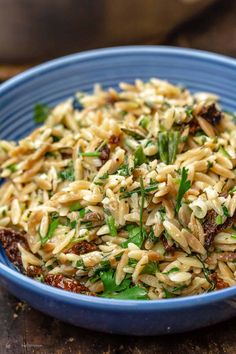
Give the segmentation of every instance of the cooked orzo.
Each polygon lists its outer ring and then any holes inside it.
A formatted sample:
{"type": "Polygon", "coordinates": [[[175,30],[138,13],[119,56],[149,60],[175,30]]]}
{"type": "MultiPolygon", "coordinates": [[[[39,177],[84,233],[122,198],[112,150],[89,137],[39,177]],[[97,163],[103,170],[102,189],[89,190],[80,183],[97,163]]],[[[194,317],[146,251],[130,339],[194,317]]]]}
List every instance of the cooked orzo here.
{"type": "Polygon", "coordinates": [[[186,89],[155,78],[146,83],[136,80],[134,85],[121,83],[119,92],[113,89],[104,91],[97,85],[93,94],[78,93],[75,97],[52,108],[42,104],[36,104],[34,110],[35,120],[43,124],[18,143],[0,140],[0,155],[1,177],[5,180],[0,189],[0,239],[8,257],[26,275],[52,286],[79,293],[121,299],[158,299],[199,294],[236,285],[236,129],[234,115],[220,110],[215,94],[205,93],[192,94],[186,89]]]}

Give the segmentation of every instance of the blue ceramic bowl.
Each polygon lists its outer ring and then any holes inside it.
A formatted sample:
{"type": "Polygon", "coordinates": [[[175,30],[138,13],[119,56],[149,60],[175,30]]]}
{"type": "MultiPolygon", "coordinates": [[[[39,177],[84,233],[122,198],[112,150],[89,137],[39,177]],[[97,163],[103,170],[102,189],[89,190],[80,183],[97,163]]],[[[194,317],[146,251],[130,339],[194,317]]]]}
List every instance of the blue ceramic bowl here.
{"type": "MultiPolygon", "coordinates": [[[[187,86],[192,91],[208,91],[213,92],[221,96],[221,103],[225,109],[232,111],[236,110],[236,61],[226,57],[201,51],[165,47],[139,46],[97,50],[69,56],[38,66],[12,79],[0,86],[0,139],[18,139],[29,133],[34,127],[32,116],[32,109],[36,101],[54,105],[72,95],[76,90],[91,91],[94,83],[101,83],[104,87],[115,86],[121,81],[131,82],[137,78],[147,80],[152,77],[158,77],[187,86]]],[[[216,323],[236,315],[236,287],[198,296],[157,301],[140,301],[107,299],[75,294],[50,287],[32,280],[17,272],[8,261],[0,246],[0,283],[13,294],[21,299],[26,301],[35,308],[45,313],[75,325],[90,329],[119,334],[150,335],[179,332],[190,330],[216,323]]]]}

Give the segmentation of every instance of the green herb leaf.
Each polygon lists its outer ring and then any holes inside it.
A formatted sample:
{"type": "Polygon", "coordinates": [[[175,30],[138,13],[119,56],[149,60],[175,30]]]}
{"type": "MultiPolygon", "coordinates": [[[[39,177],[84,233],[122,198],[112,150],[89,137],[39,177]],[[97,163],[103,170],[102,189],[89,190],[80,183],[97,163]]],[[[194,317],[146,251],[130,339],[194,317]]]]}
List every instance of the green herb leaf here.
{"type": "Polygon", "coordinates": [[[41,238],[41,243],[43,247],[51,238],[52,238],[55,231],[59,224],[59,218],[56,218],[52,220],[49,226],[48,231],[46,236],[41,238]]]}
{"type": "Polygon", "coordinates": [[[130,267],[135,267],[137,265],[138,261],[136,259],[130,258],[129,257],[128,264],[130,267]]]}
{"type": "Polygon", "coordinates": [[[73,163],[69,163],[71,164],[65,169],[59,172],[59,176],[62,180],[63,181],[67,180],[70,181],[74,181],[75,177],[74,174],[74,170],[73,163]]]}
{"type": "Polygon", "coordinates": [[[139,124],[143,129],[147,129],[148,126],[150,122],[150,117],[148,116],[144,116],[140,122],[139,124]]]}
{"type": "Polygon", "coordinates": [[[99,157],[101,156],[101,152],[96,151],[94,152],[80,152],[79,151],[78,156],[87,157],[99,157]]]}
{"type": "Polygon", "coordinates": [[[80,268],[85,269],[85,267],[84,263],[82,259],[79,259],[76,263],[76,268],[80,268]]]}
{"type": "Polygon", "coordinates": [[[167,298],[165,299],[170,298],[176,297],[175,296],[175,295],[171,293],[171,292],[164,288],[163,290],[164,290],[165,297],[163,298],[167,298]]]}
{"type": "Polygon", "coordinates": [[[107,296],[110,298],[118,299],[137,300],[144,300],[148,299],[147,292],[145,289],[137,285],[134,286],[129,288],[128,288],[116,294],[112,294],[107,296]]]}
{"type": "Polygon", "coordinates": [[[231,189],[229,191],[230,194],[236,192],[236,186],[231,189]]]}
{"type": "Polygon", "coordinates": [[[229,211],[226,206],[222,206],[222,208],[223,212],[226,217],[230,217],[229,211]]]}
{"type": "Polygon", "coordinates": [[[131,225],[130,226],[128,229],[128,239],[120,245],[124,248],[126,248],[128,247],[128,243],[133,243],[139,247],[140,248],[141,248],[144,241],[146,234],[144,229],[143,232],[142,232],[140,227],[131,225]]]}
{"type": "Polygon", "coordinates": [[[9,171],[10,170],[11,173],[13,173],[17,171],[18,169],[18,165],[16,164],[12,164],[6,167],[9,171]]]}
{"type": "Polygon", "coordinates": [[[120,129],[125,133],[125,134],[130,136],[134,138],[136,140],[141,140],[145,138],[144,136],[137,132],[129,129],[123,128],[120,129]]]}
{"type": "Polygon", "coordinates": [[[228,158],[232,158],[231,157],[228,152],[227,152],[223,146],[220,146],[218,150],[218,152],[219,152],[224,156],[228,158]]]}
{"type": "Polygon", "coordinates": [[[108,216],[106,220],[106,222],[109,228],[110,235],[113,236],[117,236],[117,231],[115,223],[115,220],[113,216],[108,216]]]}
{"type": "Polygon", "coordinates": [[[181,172],[181,179],[179,188],[176,200],[176,212],[178,212],[181,206],[181,202],[184,195],[190,188],[191,187],[191,183],[188,179],[187,181],[188,173],[188,171],[184,166],[181,172]]]}
{"type": "Polygon", "coordinates": [[[74,220],[70,222],[70,226],[72,229],[76,228],[77,224],[77,222],[78,221],[74,220]]]}
{"type": "Polygon", "coordinates": [[[115,271],[112,269],[111,269],[106,272],[101,272],[100,275],[102,281],[104,286],[104,292],[103,294],[106,298],[109,293],[121,291],[126,289],[130,284],[130,280],[126,279],[125,279],[120,283],[122,284],[117,285],[115,281],[115,271]]]}
{"type": "Polygon", "coordinates": [[[85,214],[86,214],[86,212],[85,208],[83,208],[79,210],[79,216],[80,218],[84,218],[85,214]]]}
{"type": "Polygon", "coordinates": [[[216,216],[215,221],[217,225],[221,225],[223,223],[223,219],[222,215],[217,215],[217,218],[216,216]]]}
{"type": "Polygon", "coordinates": [[[117,169],[117,173],[122,176],[130,176],[131,173],[130,172],[128,163],[126,163],[122,165],[117,169]]]}
{"type": "Polygon", "coordinates": [[[83,208],[81,204],[79,203],[81,202],[76,202],[70,205],[70,210],[71,212],[76,211],[77,211],[83,208]]]}
{"type": "Polygon", "coordinates": [[[169,163],[168,150],[168,132],[159,132],[158,135],[158,150],[161,161],[167,164],[169,163]]]}
{"type": "Polygon", "coordinates": [[[209,292],[214,290],[216,285],[215,286],[215,282],[210,278],[211,272],[205,265],[201,258],[197,255],[194,256],[201,262],[201,263],[203,267],[203,273],[205,278],[211,286],[209,290],[207,291],[209,292]]]}
{"type": "Polygon", "coordinates": [[[180,271],[181,270],[177,267],[175,267],[171,268],[169,271],[162,273],[168,275],[169,274],[180,271]]]}
{"type": "Polygon", "coordinates": [[[105,174],[98,178],[102,180],[104,179],[107,179],[109,176],[108,172],[105,173],[105,174]]]}
{"type": "Polygon", "coordinates": [[[173,164],[175,162],[177,150],[178,149],[179,139],[180,135],[178,131],[170,131],[168,135],[168,162],[169,164],[173,164]]]}
{"type": "Polygon", "coordinates": [[[39,103],[36,103],[34,107],[34,121],[37,123],[41,123],[45,122],[49,115],[51,111],[51,110],[48,105],[39,103]]]}
{"type": "Polygon", "coordinates": [[[175,160],[179,142],[180,138],[180,135],[178,131],[172,131],[168,132],[166,131],[162,131],[158,133],[158,148],[159,154],[161,161],[165,163],[166,164],[173,164],[175,160]]]}
{"type": "Polygon", "coordinates": [[[155,236],[154,231],[152,227],[151,230],[148,235],[147,238],[150,242],[154,243],[159,239],[155,236]]]}
{"type": "Polygon", "coordinates": [[[135,167],[139,166],[144,163],[146,162],[146,157],[143,150],[142,146],[140,145],[136,150],[134,154],[134,165],[135,167]]]}
{"type": "Polygon", "coordinates": [[[154,262],[149,262],[144,268],[141,273],[142,274],[146,274],[155,275],[158,270],[159,272],[159,265],[158,263],[153,261],[154,262]]]}

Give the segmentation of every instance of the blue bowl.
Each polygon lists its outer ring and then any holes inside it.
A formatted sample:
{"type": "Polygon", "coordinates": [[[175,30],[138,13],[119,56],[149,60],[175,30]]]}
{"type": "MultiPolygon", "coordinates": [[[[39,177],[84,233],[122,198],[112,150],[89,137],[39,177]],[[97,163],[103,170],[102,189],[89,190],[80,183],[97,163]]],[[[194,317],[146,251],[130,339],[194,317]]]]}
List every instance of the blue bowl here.
{"type": "MultiPolygon", "coordinates": [[[[34,127],[32,116],[32,110],[36,101],[54,105],[68,97],[73,95],[77,90],[90,91],[95,83],[100,83],[106,88],[111,86],[116,87],[120,81],[132,82],[136,78],[147,80],[153,76],[186,86],[193,91],[209,91],[220,95],[222,107],[230,111],[236,110],[236,61],[227,57],[200,51],[167,47],[142,46],[97,50],[68,56],[39,66],[19,75],[0,86],[0,139],[18,139],[29,133],[34,127]]],[[[135,335],[149,335],[182,332],[213,324],[232,317],[236,314],[236,287],[226,289],[216,292],[191,297],[154,301],[117,300],[93,297],[63,291],[34,281],[17,272],[7,259],[2,248],[0,246],[0,283],[17,297],[28,302],[31,306],[47,314],[75,325],[90,329],[112,333],[135,335]]]]}

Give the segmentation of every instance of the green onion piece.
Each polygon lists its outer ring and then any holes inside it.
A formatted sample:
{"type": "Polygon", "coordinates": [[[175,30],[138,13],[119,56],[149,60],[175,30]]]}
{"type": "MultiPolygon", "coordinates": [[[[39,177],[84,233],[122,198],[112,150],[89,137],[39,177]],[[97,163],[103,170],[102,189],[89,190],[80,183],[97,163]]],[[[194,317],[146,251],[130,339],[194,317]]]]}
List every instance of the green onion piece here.
{"type": "Polygon", "coordinates": [[[144,116],[140,122],[139,124],[142,128],[147,129],[148,126],[150,122],[150,117],[148,116],[144,116]]]}
{"type": "Polygon", "coordinates": [[[167,164],[169,163],[168,150],[168,132],[159,132],[158,135],[158,150],[161,161],[167,164]]]}
{"type": "Polygon", "coordinates": [[[168,162],[169,164],[173,164],[175,162],[176,156],[179,140],[180,135],[178,131],[170,131],[168,135],[168,162]]]}
{"type": "Polygon", "coordinates": [[[62,180],[62,181],[66,180],[70,181],[74,181],[75,177],[74,174],[74,170],[73,163],[70,163],[67,168],[66,168],[58,173],[58,175],[62,180]]]}
{"type": "Polygon", "coordinates": [[[222,208],[223,212],[226,217],[230,217],[229,211],[226,206],[223,206],[222,208]]]}
{"type": "MultiPolygon", "coordinates": [[[[123,193],[120,198],[121,198],[121,199],[130,197],[132,194],[136,193],[141,194],[141,188],[136,188],[131,191],[128,191],[123,193]]],[[[157,184],[152,184],[144,188],[144,190],[145,194],[158,189],[158,184],[156,183],[157,184]]]]}
{"type": "Polygon", "coordinates": [[[117,236],[117,230],[115,224],[115,218],[114,220],[113,216],[108,216],[106,220],[106,222],[109,228],[110,235],[113,236],[117,236]]]}
{"type": "Polygon", "coordinates": [[[134,154],[134,166],[137,167],[146,162],[146,157],[143,150],[142,146],[140,145],[136,150],[134,154]]]}
{"type": "Polygon", "coordinates": [[[96,151],[94,152],[80,152],[79,151],[78,156],[87,157],[99,157],[101,156],[101,152],[96,151]]]}
{"type": "Polygon", "coordinates": [[[134,138],[136,140],[141,140],[145,138],[144,136],[137,132],[129,129],[123,128],[120,129],[125,133],[125,134],[130,136],[134,138]]]}

